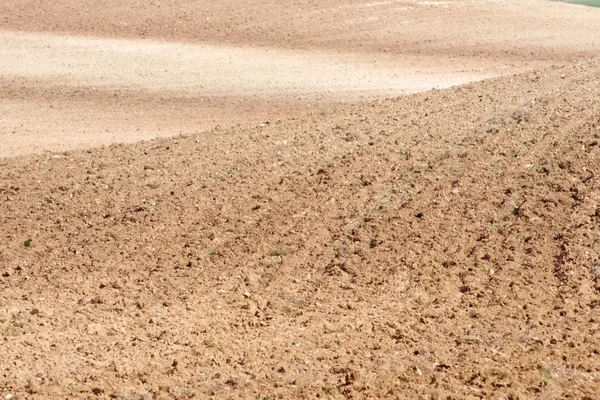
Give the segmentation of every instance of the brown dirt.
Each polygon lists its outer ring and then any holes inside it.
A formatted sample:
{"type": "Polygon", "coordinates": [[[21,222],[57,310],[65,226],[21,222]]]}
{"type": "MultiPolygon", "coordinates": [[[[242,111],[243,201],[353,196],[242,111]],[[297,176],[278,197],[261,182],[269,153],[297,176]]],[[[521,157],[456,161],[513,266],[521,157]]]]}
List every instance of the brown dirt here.
{"type": "Polygon", "coordinates": [[[596,398],[600,393],[600,261],[598,160],[600,156],[600,63],[587,63],[323,113],[257,127],[78,152],[4,160],[0,174],[1,260],[2,391],[35,397],[213,398],[342,398],[413,398],[423,396],[462,398],[596,398]]]}
{"type": "MultiPolygon", "coordinates": [[[[314,90],[299,95],[293,79],[262,96],[251,85],[227,91],[226,74],[208,88],[179,90],[167,87],[171,79],[144,80],[82,64],[74,71],[58,68],[55,75],[14,69],[26,54],[1,43],[5,57],[0,81],[4,156],[0,161],[0,393],[23,399],[317,398],[480,399],[599,399],[600,395],[600,60],[575,60],[598,51],[593,38],[575,36],[598,24],[598,11],[574,7],[572,21],[559,17],[567,5],[549,3],[541,17],[528,14],[543,2],[486,2],[504,12],[489,16],[489,32],[528,23],[531,42],[515,53],[504,53],[473,31],[462,42],[481,52],[470,57],[462,47],[456,50],[457,61],[425,73],[455,77],[465,59],[465,73],[499,74],[554,63],[560,65],[405,97],[362,102],[339,89],[323,100],[330,77],[314,90]],[[13,142],[6,140],[12,131],[31,134],[13,142]],[[224,121],[235,127],[207,129],[224,121]],[[561,31],[559,26],[573,26],[571,34],[561,31]],[[113,141],[130,142],[92,148],[113,141]],[[97,84],[99,75],[113,81],[97,84]],[[516,23],[515,15],[530,16],[516,23]]],[[[218,36],[188,37],[168,24],[178,14],[173,2],[153,2],[143,8],[84,1],[76,10],[63,0],[34,7],[27,2],[0,5],[6,29],[44,30],[134,38],[145,25],[145,34],[175,41],[218,40],[218,36]],[[85,7],[99,17],[86,19],[85,7]],[[108,16],[124,18],[108,25],[108,16]],[[56,12],[61,18],[38,18],[56,12]]],[[[356,55],[356,43],[340,34],[337,51],[317,27],[326,25],[319,11],[304,32],[294,24],[292,7],[262,2],[232,11],[233,3],[221,2],[205,6],[215,15],[263,17],[267,27],[245,42],[242,24],[233,24],[227,40],[238,50],[253,41],[263,46],[283,32],[297,33],[288,50],[282,42],[276,53],[312,58],[296,48],[311,46],[336,58],[332,65],[360,66],[379,53],[356,55]],[[269,13],[281,15],[276,27],[269,13]]],[[[448,12],[448,24],[458,26],[458,16],[469,11],[481,28],[485,19],[478,3],[430,2],[420,14],[422,31],[448,12]]],[[[385,1],[363,4],[361,10],[383,7],[382,17],[418,3],[385,1]]],[[[316,5],[363,16],[355,2],[316,5]]],[[[444,42],[420,43],[431,61],[444,42]]],[[[65,36],[21,32],[22,37],[63,41],[65,36]]],[[[357,29],[356,38],[378,40],[366,30],[357,29]]],[[[368,74],[382,73],[391,65],[385,60],[368,74]]],[[[407,69],[418,66],[418,57],[402,64],[407,69]]],[[[73,38],[88,47],[90,37],[73,38]]]]}

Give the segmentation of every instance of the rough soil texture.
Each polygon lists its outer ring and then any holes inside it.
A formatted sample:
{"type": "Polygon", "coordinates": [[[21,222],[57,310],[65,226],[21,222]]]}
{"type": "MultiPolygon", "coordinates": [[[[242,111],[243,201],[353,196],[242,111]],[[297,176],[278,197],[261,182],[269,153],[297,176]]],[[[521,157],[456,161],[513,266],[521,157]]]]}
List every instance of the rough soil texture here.
{"type": "MultiPolygon", "coordinates": [[[[301,57],[297,81],[278,70],[285,82],[228,87],[228,73],[206,85],[202,76],[192,77],[185,88],[173,88],[174,76],[149,77],[97,65],[145,65],[153,45],[174,52],[158,64],[173,63],[200,48],[222,51],[218,33],[191,35],[199,18],[179,19],[175,2],[155,2],[137,6],[61,0],[46,4],[15,2],[0,5],[2,115],[0,136],[0,155],[0,170],[0,396],[18,399],[297,399],[599,399],[600,391],[600,62],[592,29],[600,23],[600,11],[553,3],[521,2],[447,2],[385,1],[362,4],[360,10],[381,9],[377,26],[402,39],[387,14],[415,11],[424,35],[434,35],[440,22],[469,31],[456,49],[456,62],[424,71],[423,79],[461,73],[505,74],[538,66],[545,68],[403,97],[363,101],[387,93],[385,84],[357,95],[350,87],[362,84],[358,74],[328,90],[336,75],[320,81],[302,69],[330,50],[332,71],[341,66],[350,72],[381,55],[383,60],[366,74],[392,79],[393,62],[379,53],[367,28],[333,37],[324,34],[326,13],[294,13],[291,8],[339,10],[364,18],[355,2],[277,3],[249,2],[233,11],[233,2],[203,3],[224,26],[230,55],[249,50],[256,64],[275,36],[289,32],[295,39],[273,50],[281,65],[301,57]],[[523,23],[530,40],[505,53],[511,32],[523,23]],[[121,60],[118,47],[131,42],[139,56],[121,60]],[[254,36],[245,35],[241,18],[256,18],[254,36]],[[318,83],[307,92],[296,86],[307,79],[318,83]],[[362,54],[353,36],[373,46],[362,54]],[[494,46],[485,31],[503,34],[494,46]],[[154,42],[138,39],[142,26],[154,42]],[[30,135],[17,141],[7,139],[28,130],[30,135]],[[473,15],[471,29],[458,16],[473,15]],[[225,120],[230,127],[208,128],[225,120]],[[113,141],[126,143],[90,148],[113,141]],[[18,43],[34,42],[20,51],[18,43]]],[[[407,72],[458,41],[443,38],[421,42],[424,59],[401,60],[407,72]]],[[[197,17],[204,6],[179,1],[182,16],[188,6],[197,17]]]]}
{"type": "Polygon", "coordinates": [[[0,287],[2,346],[0,391],[38,398],[209,398],[524,398],[598,398],[600,391],[600,185],[600,63],[590,62],[392,100],[347,107],[248,129],[239,129],[52,155],[3,160],[0,172],[0,234],[2,238],[0,287]]]}

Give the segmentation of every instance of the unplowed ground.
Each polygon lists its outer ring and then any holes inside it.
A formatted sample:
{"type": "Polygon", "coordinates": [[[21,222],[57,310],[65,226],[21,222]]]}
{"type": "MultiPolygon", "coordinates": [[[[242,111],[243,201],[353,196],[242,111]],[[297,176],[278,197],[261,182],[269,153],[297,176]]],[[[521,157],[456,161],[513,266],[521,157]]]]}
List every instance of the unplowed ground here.
{"type": "Polygon", "coordinates": [[[35,2],[20,0],[0,3],[0,157],[91,147],[201,131],[247,123],[256,124],[329,105],[391,97],[474,81],[594,56],[600,48],[598,10],[542,0],[524,1],[438,1],[398,0],[369,2],[352,0],[307,1],[220,1],[163,0],[159,1],[65,0],[35,2]]]}
{"type": "Polygon", "coordinates": [[[597,399],[600,395],[600,64],[597,60],[597,36],[589,34],[600,22],[600,11],[538,1],[489,3],[453,2],[296,3],[284,5],[247,2],[238,10],[226,1],[193,8],[193,3],[158,2],[139,5],[58,1],[42,5],[14,2],[2,5],[2,107],[0,145],[0,159],[0,395],[15,399],[327,398],[597,399]],[[414,80],[393,73],[399,64],[434,86],[441,76],[448,87],[458,76],[474,79],[516,71],[533,70],[451,88],[389,99],[391,82],[398,93],[415,92],[414,80]],[[422,40],[404,54],[400,44],[387,59],[375,45],[379,37],[416,42],[415,35],[401,36],[397,14],[410,11],[421,28],[422,40]],[[326,36],[323,8],[351,18],[379,17],[373,29],[390,35],[377,36],[365,27],[326,36]],[[185,65],[207,53],[219,60],[221,26],[227,26],[225,62],[212,80],[185,65]],[[197,23],[217,19],[203,37],[197,23]],[[421,69],[419,65],[433,59],[454,61],[421,69]],[[252,20],[254,37],[246,33],[241,18],[252,20]],[[246,57],[253,68],[231,72],[246,57]],[[154,69],[154,65],[173,67],[173,76],[154,69]],[[273,42],[287,32],[290,42],[273,42]],[[526,33],[526,41],[508,40],[526,33]]]}

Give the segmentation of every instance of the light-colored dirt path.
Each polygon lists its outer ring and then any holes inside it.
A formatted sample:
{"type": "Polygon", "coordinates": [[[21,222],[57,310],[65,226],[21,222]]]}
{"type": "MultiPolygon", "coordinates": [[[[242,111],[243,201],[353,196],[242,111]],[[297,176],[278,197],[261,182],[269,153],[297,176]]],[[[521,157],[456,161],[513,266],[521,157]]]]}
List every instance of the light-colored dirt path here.
{"type": "Polygon", "coordinates": [[[0,4],[0,26],[13,30],[46,31],[114,37],[155,38],[186,42],[262,46],[297,49],[306,48],[356,52],[431,55],[433,51],[450,56],[462,55],[483,60],[493,58],[499,62],[527,61],[546,57],[549,49],[556,56],[598,48],[598,33],[600,10],[544,0],[454,0],[434,1],[412,0],[299,0],[291,1],[269,0],[212,0],[208,1],[186,0],[137,1],[127,0],[60,0],[39,2],[32,6],[31,0],[15,0],[0,4]]]}
{"type": "Polygon", "coordinates": [[[309,109],[310,104],[354,101],[399,95],[455,85],[492,76],[499,73],[474,67],[454,66],[435,67],[435,63],[408,57],[397,60],[385,56],[376,60],[355,54],[327,53],[323,51],[298,51],[252,47],[241,47],[186,44],[150,41],[11,32],[0,32],[0,91],[1,95],[0,156],[12,156],[48,150],[57,151],[74,148],[82,148],[117,142],[130,142],[154,137],[196,132],[219,125],[231,125],[249,120],[258,121],[296,113],[309,109]]]}
{"type": "Polygon", "coordinates": [[[536,68],[596,54],[600,51],[600,10],[540,0],[474,1],[458,0],[441,1],[397,0],[381,1],[331,0],[315,3],[308,0],[289,2],[262,0],[205,2],[165,0],[160,2],[61,0],[32,5],[28,0],[0,3],[0,157],[28,154],[46,150],[57,151],[201,131],[215,127],[290,117],[323,105],[401,95],[536,68]]]}
{"type": "Polygon", "coordinates": [[[36,79],[43,85],[52,86],[56,85],[94,87],[104,90],[139,90],[166,94],[266,96],[319,94],[326,97],[347,98],[383,96],[417,92],[435,87],[446,87],[490,76],[490,72],[464,71],[452,71],[452,66],[427,66],[426,59],[420,60],[420,65],[412,58],[393,60],[382,57],[378,62],[349,54],[335,54],[313,51],[298,51],[261,48],[182,44],[134,40],[97,38],[11,32],[0,32],[1,54],[0,74],[5,77],[36,79]]]}

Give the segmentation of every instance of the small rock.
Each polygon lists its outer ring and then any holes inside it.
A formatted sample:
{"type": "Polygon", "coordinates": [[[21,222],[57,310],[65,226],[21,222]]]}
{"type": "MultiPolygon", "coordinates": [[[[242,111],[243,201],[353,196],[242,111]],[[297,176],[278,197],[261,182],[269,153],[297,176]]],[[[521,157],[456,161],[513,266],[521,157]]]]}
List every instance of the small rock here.
{"type": "Polygon", "coordinates": [[[251,297],[251,293],[247,291],[245,293],[244,291],[244,295],[246,298],[250,298],[251,297]]]}
{"type": "Polygon", "coordinates": [[[14,398],[14,395],[9,393],[9,395],[8,393],[5,397],[6,400],[10,400],[14,398]]]}

